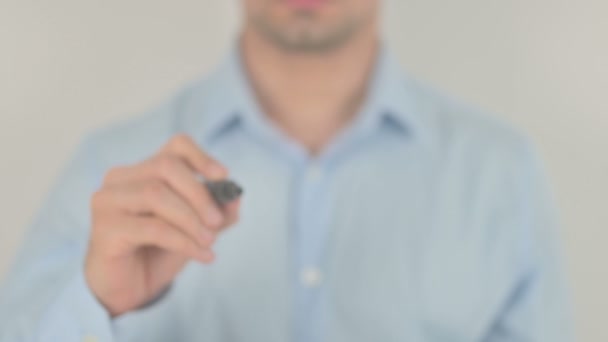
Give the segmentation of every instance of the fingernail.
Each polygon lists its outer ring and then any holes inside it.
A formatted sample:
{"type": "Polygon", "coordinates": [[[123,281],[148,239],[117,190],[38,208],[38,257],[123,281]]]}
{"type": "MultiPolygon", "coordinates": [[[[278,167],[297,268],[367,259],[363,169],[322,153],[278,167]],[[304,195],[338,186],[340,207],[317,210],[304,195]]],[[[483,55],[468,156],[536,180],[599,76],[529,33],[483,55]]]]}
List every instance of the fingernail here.
{"type": "Polygon", "coordinates": [[[215,208],[211,207],[207,210],[206,214],[207,212],[206,218],[209,224],[213,226],[218,226],[222,224],[223,218],[222,214],[215,208]]]}
{"type": "Polygon", "coordinates": [[[213,252],[209,250],[202,250],[200,254],[201,260],[204,262],[209,263],[213,261],[215,256],[213,252]]]}
{"type": "Polygon", "coordinates": [[[210,167],[210,171],[213,175],[217,177],[221,177],[227,174],[227,170],[223,167],[219,165],[215,164],[212,164],[210,167]]]}
{"type": "Polygon", "coordinates": [[[201,239],[204,246],[207,246],[212,245],[215,239],[215,234],[210,231],[206,228],[205,227],[201,227],[201,231],[202,231],[201,235],[201,239]]]}

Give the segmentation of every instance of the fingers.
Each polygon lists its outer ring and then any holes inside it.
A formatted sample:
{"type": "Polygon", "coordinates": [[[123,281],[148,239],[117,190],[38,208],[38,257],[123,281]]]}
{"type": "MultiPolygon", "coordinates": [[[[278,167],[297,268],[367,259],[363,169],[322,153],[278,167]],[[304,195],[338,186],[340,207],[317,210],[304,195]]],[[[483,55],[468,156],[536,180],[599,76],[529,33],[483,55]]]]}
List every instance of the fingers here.
{"type": "Polygon", "coordinates": [[[205,227],[199,217],[188,203],[163,182],[153,180],[128,183],[118,186],[108,186],[98,192],[93,199],[94,210],[98,213],[111,215],[122,214],[154,216],[167,222],[187,235],[201,247],[208,247],[215,241],[215,233],[205,227]]]}
{"type": "Polygon", "coordinates": [[[199,181],[200,176],[208,180],[219,180],[227,178],[227,170],[195,144],[190,138],[181,135],[174,138],[152,158],[132,166],[114,168],[106,174],[102,187],[93,196],[91,201],[92,211],[92,226],[86,260],[86,272],[88,285],[113,316],[137,307],[151,298],[161,289],[167,286],[190,258],[205,263],[211,263],[215,256],[211,249],[219,229],[235,222],[238,216],[238,202],[219,207],[213,199],[206,186],[199,181]]]}
{"type": "Polygon", "coordinates": [[[155,157],[135,166],[118,168],[109,171],[105,181],[109,185],[117,185],[127,183],[138,182],[142,180],[156,180],[164,182],[169,186],[189,204],[195,211],[204,224],[208,227],[214,229],[218,229],[225,224],[225,218],[220,208],[214,200],[206,187],[199,181],[195,172],[181,159],[173,155],[167,154],[163,154],[155,157]]]}
{"type": "Polygon", "coordinates": [[[237,222],[239,218],[240,204],[240,199],[238,199],[224,205],[223,209],[225,220],[225,227],[230,226],[237,222]]]}
{"type": "Polygon", "coordinates": [[[227,169],[206,153],[200,149],[192,139],[186,135],[180,134],[173,137],[160,154],[167,153],[176,155],[184,159],[193,170],[202,175],[205,179],[214,180],[220,180],[226,178],[228,175],[227,169]]]}
{"type": "Polygon", "coordinates": [[[151,217],[145,217],[127,216],[121,218],[119,223],[113,225],[117,228],[115,234],[122,235],[120,240],[126,241],[135,247],[146,246],[153,246],[205,263],[213,262],[214,254],[209,248],[202,248],[197,244],[188,236],[174,226],[162,220],[151,217]]]}
{"type": "Polygon", "coordinates": [[[181,160],[192,170],[195,175],[202,175],[205,179],[212,180],[220,180],[228,177],[228,172],[224,166],[199,148],[193,140],[185,135],[177,135],[170,140],[159,152],[156,156],[143,163],[133,166],[117,167],[108,171],[104,180],[104,184],[119,183],[139,178],[143,175],[147,176],[156,175],[155,168],[157,167],[162,170],[165,164],[164,157],[181,160]],[[153,168],[143,171],[141,167],[145,164],[153,168]]]}
{"type": "Polygon", "coordinates": [[[212,181],[227,178],[227,171],[224,167],[203,151],[188,136],[180,135],[174,138],[155,156],[137,165],[114,168],[106,174],[103,187],[94,195],[92,202],[94,216],[99,217],[129,217],[129,220],[157,220],[142,223],[150,223],[144,228],[152,231],[140,232],[145,240],[132,240],[164,248],[162,243],[152,238],[161,235],[160,222],[165,222],[163,228],[170,227],[179,234],[173,234],[165,244],[171,244],[172,248],[185,248],[189,250],[189,256],[194,257],[193,245],[200,251],[196,258],[201,260],[200,250],[208,250],[215,241],[218,231],[238,221],[240,201],[237,200],[219,207],[205,185],[200,183],[199,176],[212,181]],[[190,247],[185,245],[184,238],[189,240],[190,247]]]}
{"type": "Polygon", "coordinates": [[[186,165],[178,159],[167,155],[158,158],[160,166],[156,168],[161,178],[170,185],[172,189],[185,199],[197,213],[204,224],[209,228],[218,229],[225,223],[224,215],[214,200],[209,192],[198,180],[195,173],[186,165]]]}

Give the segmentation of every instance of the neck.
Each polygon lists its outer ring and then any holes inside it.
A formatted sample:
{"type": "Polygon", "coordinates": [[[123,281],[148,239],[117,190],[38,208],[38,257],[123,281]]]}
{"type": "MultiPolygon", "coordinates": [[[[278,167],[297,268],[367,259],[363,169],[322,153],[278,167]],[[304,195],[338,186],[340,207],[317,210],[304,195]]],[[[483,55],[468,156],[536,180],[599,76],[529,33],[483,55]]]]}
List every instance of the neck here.
{"type": "Polygon", "coordinates": [[[297,53],[283,50],[271,44],[252,30],[245,29],[241,40],[243,59],[252,87],[265,114],[272,120],[289,136],[304,146],[313,154],[318,153],[356,114],[367,91],[367,86],[378,50],[377,31],[363,32],[335,50],[319,53],[297,53]]]}

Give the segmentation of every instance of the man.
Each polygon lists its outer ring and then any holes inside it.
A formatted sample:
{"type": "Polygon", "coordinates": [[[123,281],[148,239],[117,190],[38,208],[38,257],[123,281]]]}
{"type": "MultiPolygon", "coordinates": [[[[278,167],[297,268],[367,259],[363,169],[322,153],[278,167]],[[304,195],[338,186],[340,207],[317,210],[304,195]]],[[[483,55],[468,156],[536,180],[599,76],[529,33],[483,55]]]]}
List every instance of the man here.
{"type": "Polygon", "coordinates": [[[211,77],[190,86],[162,106],[139,119],[98,132],[87,139],[66,170],[34,224],[2,294],[1,341],[311,341],[568,341],[568,322],[560,270],[553,241],[554,225],[535,156],[526,140],[506,126],[440,96],[402,75],[379,41],[378,20],[380,0],[244,0],[246,18],[237,50],[211,77]],[[233,178],[246,189],[242,198],[222,206],[215,203],[199,177],[209,181],[233,178]]]}

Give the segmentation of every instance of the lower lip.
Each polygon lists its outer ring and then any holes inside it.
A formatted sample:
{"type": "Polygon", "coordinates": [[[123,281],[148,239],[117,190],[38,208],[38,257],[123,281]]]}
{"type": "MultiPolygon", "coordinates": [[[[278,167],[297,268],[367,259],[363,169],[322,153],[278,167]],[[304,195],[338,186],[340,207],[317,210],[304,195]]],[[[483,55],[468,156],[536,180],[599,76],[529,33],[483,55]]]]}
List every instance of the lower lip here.
{"type": "Polygon", "coordinates": [[[288,5],[297,9],[303,9],[312,10],[320,7],[325,4],[328,0],[285,0],[288,5]]]}

